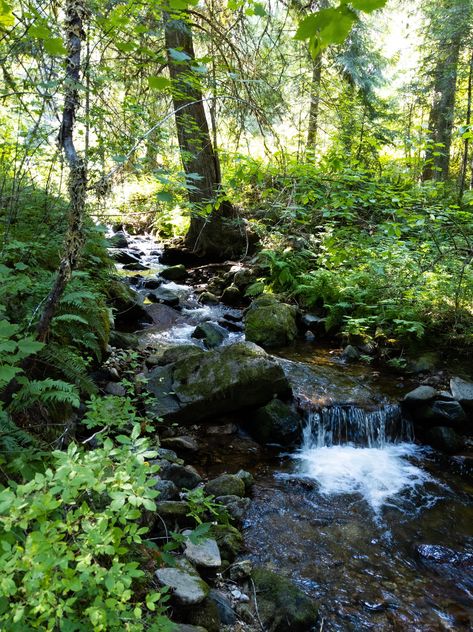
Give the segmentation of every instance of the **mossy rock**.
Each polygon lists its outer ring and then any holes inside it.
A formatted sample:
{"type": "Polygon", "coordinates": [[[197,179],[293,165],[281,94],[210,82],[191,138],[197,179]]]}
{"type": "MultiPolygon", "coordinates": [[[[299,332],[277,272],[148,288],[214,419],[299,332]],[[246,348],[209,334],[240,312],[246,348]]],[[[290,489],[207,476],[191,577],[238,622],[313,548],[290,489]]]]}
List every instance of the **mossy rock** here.
{"type": "Polygon", "coordinates": [[[289,579],[265,569],[259,568],[253,571],[252,576],[255,586],[259,614],[265,628],[274,632],[308,632],[314,629],[318,614],[318,609],[314,601],[304,593],[289,579]]]}
{"type": "Polygon", "coordinates": [[[220,618],[217,605],[211,598],[206,598],[203,602],[190,608],[186,618],[189,623],[195,626],[205,626],[205,629],[209,632],[220,632],[220,618]]]}
{"type": "Polygon", "coordinates": [[[215,538],[219,548],[222,560],[225,560],[231,563],[240,552],[243,546],[243,539],[242,535],[238,529],[230,525],[213,525],[211,531],[212,538],[215,538]]]}
{"type": "Polygon", "coordinates": [[[253,414],[248,416],[248,423],[245,424],[246,429],[255,440],[262,444],[271,443],[275,443],[287,446],[295,445],[301,440],[302,420],[289,406],[278,399],[273,399],[270,403],[259,409],[253,414]]]}
{"type": "Polygon", "coordinates": [[[297,310],[294,306],[279,302],[268,295],[255,300],[250,307],[245,316],[245,327],[246,339],[264,347],[284,346],[290,343],[296,338],[298,331],[296,322],[297,310]]]}

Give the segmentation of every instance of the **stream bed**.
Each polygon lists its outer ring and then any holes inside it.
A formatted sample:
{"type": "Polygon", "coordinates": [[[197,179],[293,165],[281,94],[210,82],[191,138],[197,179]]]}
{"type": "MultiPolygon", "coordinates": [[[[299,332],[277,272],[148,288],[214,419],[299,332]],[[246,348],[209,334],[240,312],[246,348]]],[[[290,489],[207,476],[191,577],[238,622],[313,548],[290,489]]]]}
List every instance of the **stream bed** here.
{"type": "MultiPolygon", "coordinates": [[[[403,421],[396,404],[407,389],[399,377],[378,372],[367,365],[342,363],[339,355],[309,339],[277,351],[306,417],[303,445],[290,454],[275,446],[259,446],[242,432],[225,434],[199,432],[200,451],[190,459],[208,477],[245,468],[255,476],[253,499],[243,527],[247,555],[255,563],[289,576],[320,605],[319,631],[413,631],[469,630],[473,628],[473,485],[450,468],[452,461],[434,450],[417,444],[409,425],[403,421]]],[[[197,323],[208,320],[218,322],[227,315],[237,316],[237,312],[221,305],[205,307],[198,303],[191,287],[170,282],[162,286],[180,294],[182,307],[178,317],[168,328],[151,327],[142,334],[145,344],[200,344],[190,337],[197,323]]],[[[140,238],[139,246],[153,272],[160,271],[159,256],[149,254],[152,247],[140,238]]],[[[224,344],[242,340],[243,332],[230,333],[224,344]]]]}

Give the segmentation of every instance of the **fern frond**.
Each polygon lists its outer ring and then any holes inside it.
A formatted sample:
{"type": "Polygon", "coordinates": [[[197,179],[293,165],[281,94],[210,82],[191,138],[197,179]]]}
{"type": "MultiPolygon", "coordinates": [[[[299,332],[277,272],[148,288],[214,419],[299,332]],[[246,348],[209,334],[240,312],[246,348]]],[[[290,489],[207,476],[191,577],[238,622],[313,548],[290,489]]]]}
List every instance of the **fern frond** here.
{"type": "Polygon", "coordinates": [[[0,451],[13,455],[29,448],[35,447],[39,447],[39,442],[30,434],[16,425],[5,411],[0,411],[0,451]]]}
{"type": "Polygon", "coordinates": [[[56,377],[63,378],[68,382],[76,385],[81,392],[90,395],[95,394],[98,390],[95,384],[88,374],[88,366],[86,360],[73,348],[54,343],[50,343],[39,353],[39,358],[49,366],[55,369],[56,377]]]}
{"type": "Polygon", "coordinates": [[[48,378],[44,380],[23,380],[21,389],[15,394],[10,410],[17,413],[29,409],[34,405],[41,404],[47,407],[58,405],[68,405],[77,408],[80,406],[80,401],[78,389],[76,387],[61,380],[55,380],[48,378]]]}

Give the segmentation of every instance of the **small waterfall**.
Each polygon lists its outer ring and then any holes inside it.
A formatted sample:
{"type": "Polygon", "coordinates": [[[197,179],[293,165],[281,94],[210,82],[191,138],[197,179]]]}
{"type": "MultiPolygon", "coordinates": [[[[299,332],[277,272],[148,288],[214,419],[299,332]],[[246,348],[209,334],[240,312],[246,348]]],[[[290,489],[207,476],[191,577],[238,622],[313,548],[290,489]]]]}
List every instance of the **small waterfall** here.
{"type": "Polygon", "coordinates": [[[402,417],[399,405],[386,405],[373,411],[367,411],[354,405],[336,405],[309,412],[303,435],[303,449],[312,449],[347,444],[372,448],[383,448],[388,444],[413,441],[413,432],[412,425],[402,417]]]}

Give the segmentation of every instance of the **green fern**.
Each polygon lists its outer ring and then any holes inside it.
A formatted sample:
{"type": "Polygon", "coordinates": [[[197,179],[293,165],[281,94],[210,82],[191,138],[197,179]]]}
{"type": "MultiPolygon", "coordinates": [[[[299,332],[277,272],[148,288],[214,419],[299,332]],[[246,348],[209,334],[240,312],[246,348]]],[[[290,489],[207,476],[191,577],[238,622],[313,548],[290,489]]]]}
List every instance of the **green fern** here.
{"type": "Polygon", "coordinates": [[[61,380],[56,380],[48,378],[44,380],[29,380],[26,378],[21,378],[21,388],[15,395],[9,410],[16,413],[27,410],[38,403],[46,407],[63,406],[68,405],[78,409],[80,402],[78,388],[61,380]]]}
{"type": "Polygon", "coordinates": [[[39,443],[33,436],[15,424],[6,412],[7,411],[0,410],[0,452],[5,452],[11,455],[16,454],[29,448],[38,447],[39,443]]]}
{"type": "Polygon", "coordinates": [[[76,385],[80,392],[89,395],[95,394],[98,390],[95,384],[88,374],[88,363],[74,348],[53,343],[49,343],[39,354],[39,358],[49,367],[54,369],[55,376],[76,385]]]}

